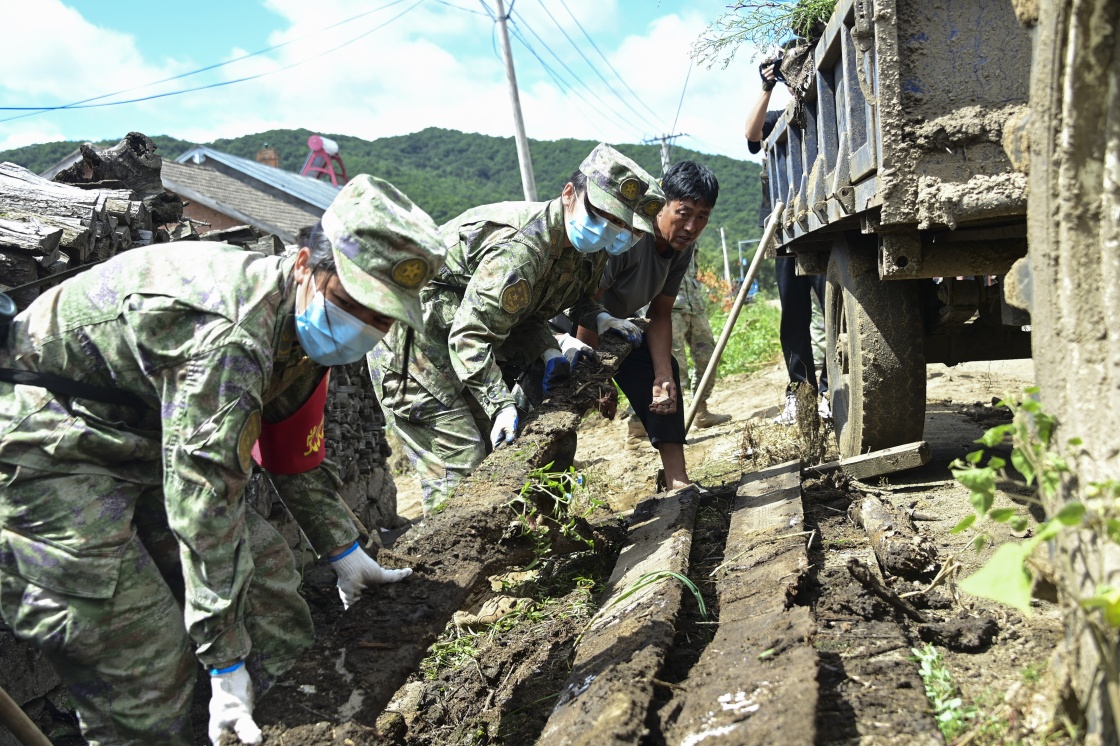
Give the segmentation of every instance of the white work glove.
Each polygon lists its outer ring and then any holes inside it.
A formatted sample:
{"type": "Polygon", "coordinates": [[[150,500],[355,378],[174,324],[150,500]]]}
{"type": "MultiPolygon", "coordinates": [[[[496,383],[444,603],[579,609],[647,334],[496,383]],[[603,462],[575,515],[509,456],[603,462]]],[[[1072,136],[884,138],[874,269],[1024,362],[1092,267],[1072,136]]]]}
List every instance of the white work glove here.
{"type": "Polygon", "coordinates": [[[509,444],[516,438],[519,420],[516,408],[512,403],[502,408],[495,418],[490,436],[492,445],[495,450],[504,443],[509,444]]]}
{"type": "Polygon", "coordinates": [[[642,334],[639,328],[629,320],[616,318],[605,312],[600,314],[596,317],[597,329],[599,335],[603,335],[608,331],[613,331],[618,334],[627,338],[634,348],[638,348],[642,343],[642,334]]]}
{"type": "Polygon", "coordinates": [[[337,585],[345,610],[358,600],[364,590],[370,586],[398,582],[412,574],[412,568],[407,568],[395,570],[383,568],[365,553],[356,541],[348,550],[328,560],[338,576],[337,585]]]}
{"type": "Polygon", "coordinates": [[[547,396],[551,395],[553,388],[569,378],[572,366],[566,356],[554,348],[547,348],[541,356],[545,365],[542,383],[543,394],[547,396]]]}
{"type": "Polygon", "coordinates": [[[577,365],[584,359],[590,359],[594,353],[592,348],[571,335],[565,333],[557,336],[557,340],[560,345],[562,353],[569,363],[570,367],[574,370],[577,365]]]}
{"type": "Polygon", "coordinates": [[[212,695],[209,705],[210,716],[208,734],[213,746],[217,746],[224,730],[232,729],[242,743],[251,745],[260,744],[262,739],[261,731],[252,717],[252,683],[243,661],[224,669],[210,669],[212,695]]]}

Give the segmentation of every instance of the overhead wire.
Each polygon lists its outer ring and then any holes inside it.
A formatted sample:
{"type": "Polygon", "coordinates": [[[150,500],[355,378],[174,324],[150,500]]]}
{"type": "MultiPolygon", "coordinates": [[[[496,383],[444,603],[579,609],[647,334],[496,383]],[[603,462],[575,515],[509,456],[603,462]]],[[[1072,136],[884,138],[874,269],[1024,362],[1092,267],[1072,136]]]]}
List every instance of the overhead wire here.
{"type": "Polygon", "coordinates": [[[673,125],[670,131],[670,142],[666,144],[666,154],[671,153],[671,138],[676,130],[688,85],[693,65],[691,59],[684,83],[676,114],[674,118],[673,125]]]}
{"type": "MultiPolygon", "coordinates": [[[[507,27],[514,38],[518,40],[537,61],[546,74],[563,94],[569,96],[582,108],[584,104],[576,94],[575,88],[569,83],[545,61],[521,31],[520,25],[525,26],[544,45],[543,39],[526,23],[519,24],[512,16],[514,5],[512,1],[505,17],[509,22],[507,27]]],[[[479,0],[486,13],[495,23],[492,39],[493,53],[501,60],[501,56],[496,47],[496,23],[498,19],[494,12],[484,0],[479,0]]],[[[611,126],[621,126],[625,129],[627,125],[617,122],[613,122],[597,109],[590,109],[611,126]]],[[[436,0],[444,5],[462,10],[470,10],[441,0],[436,0]]],[[[595,126],[581,109],[580,113],[588,124],[595,126]]],[[[550,53],[555,57],[555,53],[549,48],[550,53]]],[[[562,60],[556,58],[563,64],[562,60]]]]}
{"type": "Polygon", "coordinates": [[[548,9],[543,0],[538,0],[538,3],[562,34],[576,51],[619,102],[652,128],[657,129],[659,126],[628,103],[614,88],[598,69],[584,53],[554,16],[548,9]]]}
{"type": "MultiPolygon", "coordinates": [[[[155,81],[84,99],[64,105],[54,106],[0,107],[0,111],[27,111],[28,113],[0,120],[6,122],[45,112],[77,108],[88,103],[189,77],[223,67],[286,47],[343,25],[347,24],[406,1],[404,0],[391,0],[381,6],[333,23],[308,33],[262,49],[226,60],[155,81]]],[[[440,3],[445,0],[435,0],[440,3]]]]}
{"type": "MultiPolygon", "coordinates": [[[[575,89],[553,70],[525,38],[518,27],[515,24],[512,28],[512,34],[533,56],[561,91],[577,104],[581,108],[588,108],[610,126],[628,129],[627,125],[610,119],[605,113],[593,107],[588,107],[576,93],[575,89]]],[[[588,124],[595,126],[581,110],[581,115],[588,124]]]]}
{"type": "MultiPolygon", "coordinates": [[[[222,87],[266,77],[289,70],[320,58],[349,45],[390,24],[413,10],[424,2],[424,0],[416,0],[416,2],[395,16],[355,37],[312,56],[269,71],[226,81],[220,81],[204,85],[131,99],[98,103],[92,103],[47,109],[34,112],[39,113],[62,109],[73,110],[108,107],[136,103],[222,87]]],[[[21,117],[12,117],[7,119],[0,119],[0,123],[6,122],[21,117]]],[[[0,107],[0,110],[21,110],[8,107],[0,107]]]]}
{"type": "MultiPolygon", "coordinates": [[[[492,13],[490,13],[488,8],[486,13],[468,8],[452,3],[447,0],[433,0],[433,2],[452,8],[473,14],[493,17],[492,13]]],[[[483,2],[484,7],[488,7],[484,3],[483,2]]]]}
{"type": "MultiPolygon", "coordinates": [[[[603,106],[605,111],[611,113],[615,125],[634,132],[633,124],[628,121],[626,116],[613,107],[597,94],[594,89],[585,82],[580,77],[551,47],[535,29],[519,14],[516,20],[517,26],[524,26],[557,61],[580,86],[591,96],[603,106]]],[[[527,43],[522,38],[522,44],[527,43]]]]}
{"type": "Polygon", "coordinates": [[[600,49],[572,11],[564,0],[560,0],[561,4],[583,34],[591,46],[632,96],[639,103],[652,115],[660,120],[660,115],[647,105],[643,98],[637,94],[600,49]]]}

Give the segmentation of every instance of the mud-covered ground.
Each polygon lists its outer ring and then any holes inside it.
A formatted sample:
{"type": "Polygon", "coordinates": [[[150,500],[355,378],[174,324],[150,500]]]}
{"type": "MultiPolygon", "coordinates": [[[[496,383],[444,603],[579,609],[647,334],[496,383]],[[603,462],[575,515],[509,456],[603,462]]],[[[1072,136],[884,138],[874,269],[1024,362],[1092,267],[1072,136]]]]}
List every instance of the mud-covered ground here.
{"type": "MultiPolygon", "coordinates": [[[[937,743],[940,739],[910,648],[933,641],[961,690],[964,703],[979,706],[972,720],[976,744],[1042,740],[1030,730],[1040,716],[1048,656],[1061,636],[1056,606],[1038,600],[1030,617],[941,589],[913,599],[922,622],[881,601],[853,579],[846,565],[854,559],[873,566],[874,558],[863,532],[847,520],[847,506],[862,493],[826,478],[807,478],[803,485],[807,529],[816,528],[807,598],[817,621],[813,644],[821,660],[817,670],[794,674],[815,677],[821,690],[815,731],[817,743],[937,743]]],[[[529,583],[494,582],[475,596],[475,610],[489,594],[522,597],[527,608],[480,632],[450,628],[380,722],[384,742],[407,744],[464,743],[533,743],[563,685],[577,638],[595,609],[595,594],[610,571],[610,559],[590,554],[563,560],[546,560],[529,583]]],[[[708,602],[708,618],[687,598],[673,648],[656,681],[658,696],[640,743],[674,743],[680,695],[719,623],[719,609],[709,573],[721,562],[734,486],[743,470],[763,465],[744,457],[744,432],[748,429],[761,458],[774,462],[790,451],[791,432],[770,423],[782,398],[783,374],[777,367],[758,375],[722,381],[711,400],[712,410],[734,414],[731,424],[693,433],[686,451],[692,478],[708,488],[696,515],[689,574],[708,602]]],[[[1032,383],[1030,361],[931,366],[926,434],[934,458],[926,467],[861,485],[897,506],[936,520],[918,522],[920,532],[935,542],[941,557],[961,563],[960,578],[978,568],[991,552],[975,553],[965,537],[949,530],[971,510],[966,491],[951,480],[947,464],[975,447],[973,441],[986,429],[1006,420],[992,401],[1032,383]]],[[[625,423],[620,421],[588,420],[581,430],[576,466],[588,475],[592,495],[603,504],[593,515],[608,522],[654,492],[658,457],[649,447],[625,449],[625,423]]],[[[415,486],[400,477],[401,510],[416,517],[415,486]]],[[[924,585],[895,579],[889,588],[898,594],[922,589],[924,585]]],[[[1015,506],[1013,493],[1000,498],[1015,506]]]]}
{"type": "MultiPolygon", "coordinates": [[[[575,466],[586,474],[590,490],[579,507],[620,540],[601,548],[552,557],[542,554],[526,567],[493,577],[473,594],[375,724],[361,713],[348,723],[334,706],[356,688],[345,666],[298,692],[291,688],[261,701],[257,714],[268,744],[534,744],[565,686],[578,640],[593,616],[622,541],[618,525],[640,500],[653,494],[658,459],[651,448],[625,449],[625,423],[588,420],[582,428],[575,466]]],[[[797,603],[811,608],[814,627],[809,639],[819,661],[816,666],[776,659],[769,674],[817,686],[816,722],[778,723],[784,742],[832,744],[942,743],[910,649],[933,641],[959,687],[964,706],[975,705],[970,743],[1041,743],[1044,737],[1032,730],[1044,709],[1047,661],[1061,635],[1056,606],[1037,600],[1029,617],[942,588],[909,599],[921,620],[887,603],[854,580],[847,566],[854,561],[875,566],[865,535],[847,519],[847,506],[863,493],[841,480],[807,474],[802,484],[806,531],[815,531],[797,603]]],[[[692,478],[704,486],[693,530],[688,574],[705,599],[707,616],[687,592],[671,650],[653,680],[655,696],[643,733],[634,735],[634,744],[675,744],[695,725],[681,720],[691,678],[707,677],[702,656],[721,623],[712,571],[725,561],[724,548],[736,486],[743,471],[788,459],[797,447],[792,431],[770,423],[781,401],[785,377],[776,366],[760,374],[721,382],[711,400],[711,410],[735,415],[729,424],[694,433],[686,450],[692,478]]],[[[931,367],[926,435],[934,458],[926,467],[856,486],[929,519],[916,524],[936,546],[942,559],[960,562],[962,577],[980,566],[991,550],[977,555],[951,528],[970,511],[967,493],[950,479],[948,462],[974,448],[973,441],[986,429],[1007,419],[991,402],[1032,382],[1029,361],[931,367]]],[[[322,651],[353,644],[366,630],[361,606],[342,616],[327,568],[309,570],[305,592],[315,615],[322,651]]],[[[419,520],[414,485],[400,475],[401,512],[419,520]]],[[[888,589],[897,595],[921,589],[926,585],[888,578],[888,589]]],[[[197,743],[205,743],[204,691],[199,689],[197,743]]],[[[408,621],[401,620],[400,634],[408,635],[408,621]]],[[[1012,506],[1014,494],[1000,496],[1012,506]]]]}

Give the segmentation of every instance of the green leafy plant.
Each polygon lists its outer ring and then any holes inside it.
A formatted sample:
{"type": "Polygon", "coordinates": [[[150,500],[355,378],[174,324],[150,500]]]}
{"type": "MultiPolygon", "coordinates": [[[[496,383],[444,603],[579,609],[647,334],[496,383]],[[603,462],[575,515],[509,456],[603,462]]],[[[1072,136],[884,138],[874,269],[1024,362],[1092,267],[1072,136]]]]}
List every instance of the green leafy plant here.
{"type": "Polygon", "coordinates": [[[1064,601],[1066,614],[1086,625],[1100,658],[1114,721],[1120,732],[1120,662],[1116,653],[1120,623],[1120,588],[1105,582],[1104,566],[1090,570],[1091,580],[1083,586],[1070,579],[1076,578],[1070,552],[1061,550],[1055,543],[1065,534],[1076,533],[1091,545],[1120,547],[1120,484],[1116,480],[1089,484],[1083,501],[1061,489],[1071,470],[1065,453],[1082,445],[1080,438],[1069,438],[1063,445],[1056,436],[1058,422],[1041,408],[1036,387],[1029,387],[1022,396],[1010,396],[997,404],[1012,411],[1012,422],[991,428],[976,442],[988,448],[1010,445],[1010,466],[1002,456],[992,455],[984,463],[984,450],[973,451],[951,465],[955,478],[969,490],[973,511],[952,529],[955,534],[973,529],[972,546],[979,551],[994,540],[988,527],[1004,523],[1021,532],[1029,526],[1029,519],[1020,508],[994,506],[998,482],[1018,482],[1034,491],[1023,500],[1041,507],[1046,517],[1025,541],[1001,543],[980,570],[960,582],[962,591],[1012,606],[1030,616],[1032,590],[1038,568],[1031,558],[1044,543],[1051,547],[1050,557],[1062,565],[1053,580],[1064,601]]]}
{"type": "Polygon", "coordinates": [[[914,659],[920,664],[919,673],[922,679],[926,695],[931,703],[938,726],[947,742],[955,738],[966,730],[970,721],[977,717],[978,711],[975,706],[964,704],[961,694],[940,653],[932,644],[927,643],[924,647],[911,649],[914,659]]]}
{"type": "Polygon", "coordinates": [[[692,55],[697,61],[710,67],[718,62],[725,67],[732,61],[741,45],[748,44],[756,50],[756,57],[792,36],[811,38],[816,30],[828,20],[835,6],[835,0],[736,0],[722,15],[709,25],[692,47],[692,55]]]}
{"type": "Polygon", "coordinates": [[[514,510],[522,529],[522,535],[530,537],[534,544],[534,559],[525,569],[533,569],[552,550],[551,533],[554,525],[562,536],[582,542],[590,548],[594,548],[594,541],[579,531],[588,516],[606,504],[591,495],[587,488],[585,475],[571,467],[565,472],[553,472],[551,462],[543,467],[531,471],[517,496],[508,503],[514,510]],[[584,498],[585,506],[576,510],[576,497],[584,498]]]}
{"type": "Polygon", "coordinates": [[[658,570],[645,573],[623,589],[621,593],[608,604],[602,607],[588,622],[577,643],[598,618],[604,615],[612,608],[633,596],[646,587],[666,579],[674,579],[680,582],[692,593],[698,604],[700,614],[702,619],[707,620],[707,609],[701,592],[694,582],[686,576],[669,570],[658,570]]]}

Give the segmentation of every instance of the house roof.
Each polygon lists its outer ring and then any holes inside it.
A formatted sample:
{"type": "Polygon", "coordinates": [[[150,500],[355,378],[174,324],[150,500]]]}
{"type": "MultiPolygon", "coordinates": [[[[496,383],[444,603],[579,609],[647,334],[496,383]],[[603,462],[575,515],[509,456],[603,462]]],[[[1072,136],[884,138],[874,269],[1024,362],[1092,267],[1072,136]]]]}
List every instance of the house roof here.
{"type": "Polygon", "coordinates": [[[266,232],[275,234],[288,243],[294,242],[300,228],[317,223],[323,212],[314,208],[303,209],[277,198],[233,177],[205,165],[165,161],[162,168],[163,187],[187,200],[206,206],[266,232]]]}
{"type": "Polygon", "coordinates": [[[193,147],[175,159],[177,163],[182,164],[189,162],[200,165],[211,159],[292,196],[322,210],[328,207],[340,189],[328,183],[260,163],[256,161],[215,150],[206,146],[199,145],[193,147]]]}

